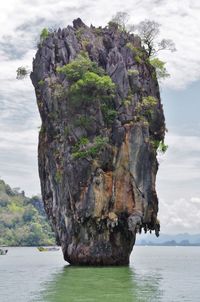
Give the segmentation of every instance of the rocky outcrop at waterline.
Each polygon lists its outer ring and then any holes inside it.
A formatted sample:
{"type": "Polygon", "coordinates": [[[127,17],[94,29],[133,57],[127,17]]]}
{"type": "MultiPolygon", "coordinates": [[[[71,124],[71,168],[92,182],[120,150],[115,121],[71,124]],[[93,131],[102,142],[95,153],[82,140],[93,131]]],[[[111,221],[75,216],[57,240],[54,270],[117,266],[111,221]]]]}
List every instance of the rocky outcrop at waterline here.
{"type": "Polygon", "coordinates": [[[159,223],[157,219],[158,201],[155,189],[155,183],[158,166],[156,157],[158,145],[164,140],[165,127],[163,111],[160,99],[159,88],[155,71],[151,64],[138,36],[121,31],[116,24],[112,23],[107,27],[103,28],[88,27],[78,18],[73,25],[53,33],[47,33],[42,37],[33,64],[33,70],[31,77],[36,93],[37,101],[42,121],[39,137],[39,149],[38,153],[39,169],[44,206],[59,243],[61,244],[65,260],[72,264],[104,265],[127,264],[135,241],[136,233],[142,230],[153,230],[159,234],[159,223]]]}

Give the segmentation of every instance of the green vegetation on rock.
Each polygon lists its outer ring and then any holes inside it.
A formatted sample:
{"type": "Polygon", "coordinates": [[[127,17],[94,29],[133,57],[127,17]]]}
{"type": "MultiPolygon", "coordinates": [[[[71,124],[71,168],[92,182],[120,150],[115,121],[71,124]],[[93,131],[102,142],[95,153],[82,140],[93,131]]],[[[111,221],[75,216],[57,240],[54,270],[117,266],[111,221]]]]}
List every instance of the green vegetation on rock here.
{"type": "Polygon", "coordinates": [[[128,42],[126,45],[126,47],[128,47],[133,53],[133,57],[136,62],[136,63],[141,64],[142,64],[143,60],[145,56],[145,52],[141,50],[143,49],[135,47],[134,47],[132,43],[128,42]]]}
{"type": "Polygon", "coordinates": [[[93,72],[87,71],[83,76],[83,77],[76,82],[70,87],[70,91],[69,91],[71,99],[74,104],[81,105],[85,105],[92,102],[95,102],[95,100],[104,99],[109,98],[110,93],[112,92],[114,88],[114,84],[112,82],[111,78],[108,76],[100,76],[97,74],[93,72]]]}
{"type": "Polygon", "coordinates": [[[86,53],[81,53],[73,61],[66,65],[62,67],[57,67],[57,72],[64,74],[68,80],[70,84],[69,93],[69,98],[73,107],[86,106],[98,100],[104,101],[111,99],[114,91],[115,85],[111,79],[108,75],[104,75],[103,69],[98,66],[97,63],[91,61],[89,57],[86,53]]]}
{"type": "MultiPolygon", "coordinates": [[[[57,72],[65,75],[68,80],[70,84],[69,90],[68,94],[70,103],[73,108],[85,108],[95,103],[100,103],[102,114],[105,122],[107,126],[110,126],[117,114],[113,102],[113,97],[115,89],[115,85],[109,76],[105,74],[104,70],[95,62],[91,61],[87,53],[81,52],[73,61],[66,65],[62,67],[57,67],[57,72]]],[[[87,129],[90,124],[90,120],[86,117],[82,116],[75,122],[80,126],[82,126],[87,129]]]]}
{"type": "Polygon", "coordinates": [[[18,189],[12,189],[2,180],[0,180],[0,245],[17,246],[25,246],[46,245],[50,245],[55,244],[54,236],[48,223],[46,218],[41,199],[37,196],[30,198],[26,197],[23,192],[19,193],[18,189]]]}
{"type": "Polygon", "coordinates": [[[44,80],[40,80],[38,83],[38,85],[42,86],[43,84],[44,86],[45,81],[44,80]]]}
{"type": "Polygon", "coordinates": [[[106,144],[108,141],[108,139],[101,136],[96,136],[93,141],[91,143],[87,137],[82,137],[76,144],[73,148],[73,150],[72,155],[74,159],[91,157],[94,158],[98,155],[101,150],[106,144]]]}
{"type": "Polygon", "coordinates": [[[74,60],[67,64],[61,67],[57,67],[57,72],[61,73],[66,75],[67,78],[70,83],[73,83],[81,79],[87,71],[90,71],[99,75],[100,76],[104,75],[104,72],[102,68],[98,67],[97,63],[91,61],[87,53],[85,52],[81,52],[81,53],[77,55],[77,56],[74,60]]]}
{"type": "Polygon", "coordinates": [[[155,109],[158,103],[158,99],[152,96],[142,97],[142,102],[138,103],[136,107],[137,118],[141,119],[141,117],[143,117],[147,119],[147,121],[151,121],[152,116],[155,109]]]}
{"type": "Polygon", "coordinates": [[[156,74],[155,73],[154,78],[156,75],[158,79],[164,79],[170,76],[170,75],[167,71],[166,67],[165,66],[166,63],[157,58],[152,58],[154,59],[150,59],[150,64],[155,68],[156,74]]]}
{"type": "Polygon", "coordinates": [[[44,42],[47,37],[48,39],[49,34],[50,34],[48,29],[47,28],[43,28],[40,35],[40,43],[43,43],[44,42]]]}
{"type": "Polygon", "coordinates": [[[164,154],[167,150],[168,148],[168,144],[167,146],[164,142],[164,140],[160,141],[158,140],[152,140],[154,139],[150,140],[150,143],[154,150],[159,152],[160,153],[164,154]]]}
{"type": "Polygon", "coordinates": [[[101,109],[103,117],[105,122],[108,127],[111,126],[112,122],[113,122],[117,115],[117,111],[112,107],[112,103],[104,103],[101,105],[101,109]]]}

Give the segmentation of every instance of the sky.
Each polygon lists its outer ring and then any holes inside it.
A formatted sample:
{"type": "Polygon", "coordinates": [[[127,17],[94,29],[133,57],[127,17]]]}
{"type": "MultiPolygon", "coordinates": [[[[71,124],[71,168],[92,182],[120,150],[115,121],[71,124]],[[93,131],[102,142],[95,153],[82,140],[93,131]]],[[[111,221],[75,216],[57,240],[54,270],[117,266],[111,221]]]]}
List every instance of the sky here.
{"type": "Polygon", "coordinates": [[[20,187],[29,196],[40,193],[40,188],[37,164],[37,154],[38,132],[41,123],[36,104],[34,90],[29,78],[22,81],[16,80],[16,69],[20,66],[27,66],[30,70],[36,50],[39,34],[44,27],[62,28],[72,23],[73,19],[80,17],[88,25],[105,26],[115,13],[119,11],[126,11],[130,14],[129,24],[136,24],[145,19],[155,20],[161,24],[160,38],[171,38],[175,42],[177,51],[173,53],[166,51],[160,52],[159,58],[165,61],[167,69],[171,77],[160,84],[161,95],[164,107],[168,132],[166,136],[166,142],[169,146],[167,153],[159,158],[160,165],[156,185],[159,198],[159,218],[161,222],[161,229],[163,233],[198,233],[200,229],[200,122],[199,118],[200,106],[199,98],[200,90],[200,2],[196,0],[127,0],[123,2],[119,0],[101,0],[97,1],[91,0],[56,0],[9,0],[1,1],[0,8],[0,141],[0,177],[13,187],[20,187]]]}

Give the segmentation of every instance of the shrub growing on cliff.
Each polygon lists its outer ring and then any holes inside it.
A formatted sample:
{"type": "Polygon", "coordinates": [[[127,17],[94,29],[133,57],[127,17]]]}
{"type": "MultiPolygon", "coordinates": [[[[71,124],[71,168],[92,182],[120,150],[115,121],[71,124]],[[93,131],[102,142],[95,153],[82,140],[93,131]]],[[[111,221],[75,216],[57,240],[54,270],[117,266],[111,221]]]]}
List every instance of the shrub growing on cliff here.
{"type": "Polygon", "coordinates": [[[145,53],[142,49],[135,47],[134,46],[132,43],[128,42],[126,45],[126,47],[128,47],[133,53],[134,60],[139,64],[141,64],[142,63],[145,56],[145,53]]]}
{"type": "MultiPolygon", "coordinates": [[[[169,75],[165,67],[165,63],[155,57],[161,50],[169,50],[172,52],[176,51],[174,42],[170,39],[165,39],[159,40],[160,28],[161,25],[159,23],[152,20],[145,19],[145,20],[136,25],[132,24],[127,24],[129,15],[125,12],[117,12],[115,16],[113,17],[111,22],[115,22],[117,27],[125,30],[129,30],[129,32],[135,32],[141,37],[142,45],[146,51],[149,58],[155,58],[149,61],[154,66],[156,70],[156,74],[159,79],[169,77],[169,75]]],[[[138,64],[142,63],[141,62],[141,55],[136,55],[135,59],[138,64]]],[[[130,43],[126,43],[133,48],[134,48],[130,43]]]]}
{"type": "Polygon", "coordinates": [[[18,67],[17,72],[16,70],[17,76],[16,78],[19,80],[21,80],[27,77],[30,73],[30,72],[27,67],[22,66],[18,67]]]}
{"type": "Polygon", "coordinates": [[[83,137],[77,142],[73,148],[72,153],[72,155],[74,159],[85,158],[90,157],[95,158],[108,141],[109,140],[105,137],[100,136],[96,136],[93,142],[90,142],[87,137],[83,137]]]}
{"type": "Polygon", "coordinates": [[[150,63],[155,69],[157,78],[162,79],[166,78],[170,76],[166,69],[165,65],[166,63],[157,58],[154,58],[150,60],[150,63]]]}
{"type": "Polygon", "coordinates": [[[164,154],[167,150],[168,149],[168,145],[165,144],[164,141],[160,141],[158,149],[158,151],[164,154]]]}
{"type": "Polygon", "coordinates": [[[82,78],[73,84],[71,86],[69,90],[71,100],[76,104],[80,104],[80,102],[85,105],[86,104],[97,99],[102,99],[106,98],[112,93],[115,86],[109,76],[99,76],[98,74],[89,71],[84,74],[82,78]]]}
{"type": "Polygon", "coordinates": [[[157,151],[163,154],[167,151],[168,147],[169,146],[165,144],[163,139],[162,141],[156,140],[150,140],[150,143],[155,151],[157,151]]]}
{"type": "Polygon", "coordinates": [[[172,52],[176,51],[175,45],[173,41],[170,39],[166,39],[158,40],[158,39],[160,32],[160,27],[161,25],[159,23],[152,20],[145,19],[145,20],[136,25],[131,25],[130,27],[131,31],[135,31],[140,37],[142,41],[144,47],[149,57],[156,56],[159,51],[164,50],[169,50],[172,52]]]}
{"type": "Polygon", "coordinates": [[[155,109],[158,103],[158,100],[154,97],[152,96],[142,97],[142,102],[138,103],[135,110],[138,117],[140,119],[141,116],[145,117],[149,122],[155,109]]]}
{"type": "Polygon", "coordinates": [[[107,125],[108,127],[112,125],[113,122],[117,115],[117,112],[110,103],[106,104],[108,103],[103,103],[101,106],[102,116],[103,114],[104,121],[107,125]]]}
{"type": "Polygon", "coordinates": [[[146,96],[148,97],[144,97],[142,100],[142,105],[144,109],[148,109],[153,107],[157,105],[158,101],[155,97],[151,96],[146,96]]]}
{"type": "Polygon", "coordinates": [[[43,28],[40,34],[40,43],[43,43],[44,42],[47,37],[48,39],[49,34],[50,34],[48,29],[47,28],[43,28]]]}
{"type": "Polygon", "coordinates": [[[111,79],[108,75],[104,75],[103,69],[98,66],[97,63],[91,61],[86,53],[82,53],[77,56],[77,58],[68,64],[62,67],[57,67],[57,72],[65,74],[70,84],[69,91],[69,96],[71,101],[74,106],[85,106],[96,100],[105,101],[111,98],[114,91],[115,85],[111,79]]]}
{"type": "Polygon", "coordinates": [[[86,72],[90,71],[95,73],[99,75],[100,76],[104,75],[104,73],[103,69],[98,66],[96,62],[91,61],[87,53],[80,53],[75,59],[69,63],[61,67],[57,67],[57,72],[64,74],[66,74],[65,75],[70,83],[73,83],[77,81],[83,77],[86,72]]]}

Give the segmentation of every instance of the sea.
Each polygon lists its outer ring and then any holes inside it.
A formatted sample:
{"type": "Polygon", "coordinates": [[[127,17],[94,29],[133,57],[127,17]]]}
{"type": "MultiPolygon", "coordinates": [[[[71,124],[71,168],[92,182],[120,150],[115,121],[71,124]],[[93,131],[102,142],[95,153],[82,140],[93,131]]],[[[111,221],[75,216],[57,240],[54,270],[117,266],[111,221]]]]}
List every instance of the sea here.
{"type": "Polygon", "coordinates": [[[135,246],[131,255],[129,267],[73,267],[63,260],[62,251],[40,252],[34,247],[27,247],[9,248],[7,255],[0,255],[0,302],[100,302],[155,302],[159,301],[170,302],[200,302],[200,247],[179,247],[135,246]]]}

